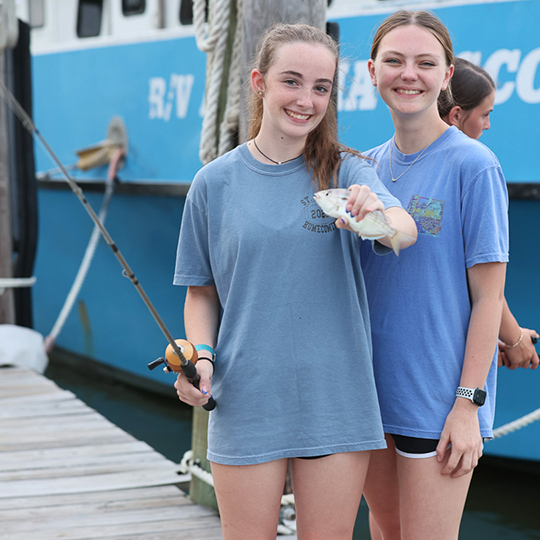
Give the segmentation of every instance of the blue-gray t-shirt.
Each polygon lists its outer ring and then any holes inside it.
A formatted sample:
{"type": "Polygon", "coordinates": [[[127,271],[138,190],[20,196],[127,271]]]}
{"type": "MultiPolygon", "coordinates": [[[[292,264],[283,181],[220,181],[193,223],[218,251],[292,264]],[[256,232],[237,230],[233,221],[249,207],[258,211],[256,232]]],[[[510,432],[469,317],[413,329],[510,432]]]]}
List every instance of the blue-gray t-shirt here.
{"type": "MultiPolygon", "coordinates": [[[[314,186],[303,157],[279,166],[262,164],[242,145],[204,167],[197,173],[187,197],[180,233],[174,283],[187,286],[216,286],[223,312],[216,347],[217,361],[211,387],[218,406],[210,415],[208,438],[208,459],[216,463],[237,465],[261,463],[276,459],[385,448],[372,367],[370,330],[365,290],[359,260],[359,238],[350,232],[337,229],[332,218],[325,215],[313,200],[314,186]]],[[[364,160],[350,156],[341,163],[339,178],[340,187],[367,183],[388,207],[401,205],[381,184],[375,172],[364,160]]]]}
{"type": "MultiPolygon", "coordinates": [[[[365,153],[376,160],[379,177],[415,220],[419,234],[416,244],[400,253],[399,258],[386,257],[382,259],[361,245],[361,256],[371,315],[375,374],[385,432],[413,437],[438,439],[454,402],[462,371],[471,307],[467,283],[467,269],[477,264],[508,261],[508,198],[505,180],[497,158],[487,147],[451,127],[418,158],[419,154],[404,155],[398,150],[393,139],[365,153]],[[389,165],[389,150],[392,144],[392,172],[396,178],[417,158],[416,162],[394,183],[391,179],[389,165]]],[[[487,394],[485,405],[478,409],[482,437],[491,437],[495,406],[497,341],[493,345],[493,360],[485,387],[487,394]]]]}

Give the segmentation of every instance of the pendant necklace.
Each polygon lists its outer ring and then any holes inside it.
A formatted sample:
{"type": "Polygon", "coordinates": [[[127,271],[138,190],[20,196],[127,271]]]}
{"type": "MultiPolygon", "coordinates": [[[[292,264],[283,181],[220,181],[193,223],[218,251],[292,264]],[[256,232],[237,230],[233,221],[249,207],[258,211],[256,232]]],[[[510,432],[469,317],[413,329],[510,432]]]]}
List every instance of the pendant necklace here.
{"type": "Polygon", "coordinates": [[[303,153],[293,158],[283,161],[277,161],[272,159],[262,152],[258,146],[256,142],[256,139],[254,137],[253,142],[256,148],[260,154],[273,163],[279,165],[287,163],[299,158],[303,155],[303,153]]]}
{"type": "Polygon", "coordinates": [[[418,156],[414,160],[398,177],[394,178],[392,168],[392,149],[395,142],[395,135],[394,138],[394,144],[391,144],[389,155],[389,164],[391,176],[392,181],[395,182],[405,174],[423,154],[431,144],[437,140],[444,132],[448,128],[445,128],[436,138],[425,147],[422,150],[418,156]]]}

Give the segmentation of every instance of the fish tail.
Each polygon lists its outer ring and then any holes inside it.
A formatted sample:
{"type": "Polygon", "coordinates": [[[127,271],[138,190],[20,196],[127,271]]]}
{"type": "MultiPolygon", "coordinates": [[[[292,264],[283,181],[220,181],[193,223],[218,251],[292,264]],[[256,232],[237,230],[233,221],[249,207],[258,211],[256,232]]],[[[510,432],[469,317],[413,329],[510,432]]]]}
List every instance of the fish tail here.
{"type": "Polygon", "coordinates": [[[412,239],[412,237],[401,231],[397,231],[394,235],[390,237],[390,242],[393,250],[397,257],[399,255],[400,249],[402,242],[407,241],[412,239]]]}

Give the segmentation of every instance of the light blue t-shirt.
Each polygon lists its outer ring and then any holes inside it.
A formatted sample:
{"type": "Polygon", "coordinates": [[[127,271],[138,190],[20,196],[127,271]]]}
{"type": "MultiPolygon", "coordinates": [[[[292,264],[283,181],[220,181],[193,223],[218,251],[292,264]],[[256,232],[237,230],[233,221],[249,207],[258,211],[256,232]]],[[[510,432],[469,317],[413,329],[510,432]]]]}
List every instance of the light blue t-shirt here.
{"type": "MultiPolygon", "coordinates": [[[[392,168],[394,177],[398,177],[420,154],[403,155],[396,147],[393,139],[365,153],[376,160],[375,167],[382,181],[415,220],[419,232],[416,244],[400,253],[399,257],[379,257],[362,244],[361,254],[371,316],[375,374],[385,432],[413,437],[439,439],[445,420],[455,401],[455,393],[460,381],[471,307],[467,286],[467,269],[477,264],[508,261],[507,193],[505,180],[497,159],[487,147],[451,127],[427,149],[401,178],[392,183],[389,166],[389,149],[392,144],[392,168]]],[[[482,437],[491,437],[495,404],[497,343],[493,342],[494,357],[485,388],[487,392],[486,403],[478,410],[482,437]]]]}
{"type": "MultiPolygon", "coordinates": [[[[217,342],[215,372],[211,388],[218,405],[210,414],[208,437],[208,459],[216,463],[238,465],[259,463],[285,458],[384,448],[384,439],[372,368],[370,331],[365,290],[359,260],[359,238],[351,232],[337,229],[333,219],[325,215],[313,200],[315,189],[303,158],[278,166],[261,164],[243,145],[203,167],[196,176],[187,197],[179,240],[174,284],[189,286],[216,286],[223,312],[217,342]]],[[[369,185],[387,206],[399,206],[399,202],[388,193],[366,161],[351,156],[342,163],[339,178],[341,188],[356,183],[369,185]]]]}

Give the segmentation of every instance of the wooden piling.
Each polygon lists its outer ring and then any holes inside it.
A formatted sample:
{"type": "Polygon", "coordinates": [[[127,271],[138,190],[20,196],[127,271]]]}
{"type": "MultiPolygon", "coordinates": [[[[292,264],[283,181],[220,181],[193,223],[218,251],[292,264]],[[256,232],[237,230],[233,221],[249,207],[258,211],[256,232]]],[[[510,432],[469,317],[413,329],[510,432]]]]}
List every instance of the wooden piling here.
{"type": "MultiPolygon", "coordinates": [[[[9,183],[7,115],[7,107],[5,101],[0,100],[0,278],[9,278],[13,277],[13,273],[11,211],[11,207],[9,183]]],[[[8,288],[2,294],[0,289],[0,324],[15,324],[15,308],[13,290],[8,288]]],[[[5,78],[5,56],[4,51],[0,49],[0,77],[4,82],[5,78]]]]}

